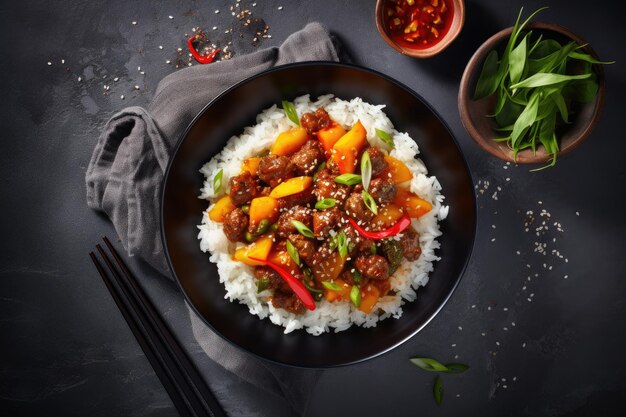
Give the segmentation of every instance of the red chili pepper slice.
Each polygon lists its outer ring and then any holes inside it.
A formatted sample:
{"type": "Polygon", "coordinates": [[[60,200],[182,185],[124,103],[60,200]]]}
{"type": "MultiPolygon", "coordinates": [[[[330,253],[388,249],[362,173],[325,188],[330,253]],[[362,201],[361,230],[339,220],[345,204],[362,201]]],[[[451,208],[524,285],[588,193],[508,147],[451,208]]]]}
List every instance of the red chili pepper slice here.
{"type": "Polygon", "coordinates": [[[391,237],[396,235],[400,233],[404,230],[411,224],[411,220],[408,214],[404,213],[400,219],[391,227],[387,229],[381,231],[373,232],[368,231],[359,226],[357,222],[353,218],[348,218],[351,224],[363,237],[374,240],[379,240],[391,237]]]}
{"type": "Polygon", "coordinates": [[[314,299],[310,293],[303,284],[299,280],[286,270],[273,262],[253,257],[248,258],[252,260],[261,263],[270,267],[278,273],[294,292],[299,299],[303,302],[306,308],[312,311],[316,308],[314,299]]]}
{"type": "Polygon", "coordinates": [[[193,41],[198,39],[196,34],[188,39],[188,48],[195,59],[198,63],[203,64],[208,64],[213,62],[216,56],[220,52],[221,48],[217,48],[207,55],[203,55],[199,54],[193,45],[193,41]]]}

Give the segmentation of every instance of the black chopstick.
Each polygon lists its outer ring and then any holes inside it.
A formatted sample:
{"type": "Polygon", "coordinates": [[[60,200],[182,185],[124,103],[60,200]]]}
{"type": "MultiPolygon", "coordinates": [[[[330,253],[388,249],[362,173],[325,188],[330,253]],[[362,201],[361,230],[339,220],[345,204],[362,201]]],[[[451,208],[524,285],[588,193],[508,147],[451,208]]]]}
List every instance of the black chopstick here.
{"type": "Polygon", "coordinates": [[[112,278],[106,272],[93,252],[90,256],[112,296],[142,348],[181,416],[204,416],[221,417],[225,415],[215,397],[205,383],[187,354],[161,317],[154,306],[109,240],[105,236],[104,241],[116,264],[111,261],[102,246],[96,245],[97,250],[111,272],[112,278]]]}

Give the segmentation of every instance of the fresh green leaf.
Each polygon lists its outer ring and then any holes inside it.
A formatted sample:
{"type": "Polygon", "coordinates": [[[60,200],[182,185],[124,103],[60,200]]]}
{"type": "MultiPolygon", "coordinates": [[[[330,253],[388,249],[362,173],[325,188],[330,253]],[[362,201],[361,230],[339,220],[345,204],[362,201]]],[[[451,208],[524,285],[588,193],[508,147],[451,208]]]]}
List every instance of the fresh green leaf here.
{"type": "Polygon", "coordinates": [[[511,52],[509,56],[509,63],[510,67],[509,72],[509,76],[511,83],[517,83],[520,79],[522,75],[525,66],[527,49],[528,35],[522,39],[522,40],[511,52]]]}
{"type": "Polygon", "coordinates": [[[362,193],[362,197],[363,201],[366,206],[372,213],[377,214],[378,214],[378,208],[376,203],[374,199],[367,191],[363,190],[362,193]]]}
{"type": "Polygon", "coordinates": [[[218,194],[219,193],[222,186],[223,170],[224,169],[220,169],[215,175],[213,181],[213,186],[214,194],[218,194]]]}
{"type": "Polygon", "coordinates": [[[457,363],[452,363],[444,365],[448,368],[447,374],[448,373],[462,373],[469,369],[469,366],[465,364],[457,363]]]}
{"type": "Polygon", "coordinates": [[[350,299],[353,305],[358,308],[360,306],[361,302],[361,292],[358,286],[354,285],[353,285],[350,292],[350,299]]]}
{"type": "Polygon", "coordinates": [[[552,93],[551,98],[555,104],[559,111],[562,119],[564,122],[569,123],[569,113],[563,95],[559,92],[557,93],[553,94],[552,93]]]}
{"type": "Polygon", "coordinates": [[[592,74],[570,75],[565,75],[549,73],[537,73],[511,86],[510,88],[514,89],[521,88],[535,88],[559,83],[574,80],[579,80],[589,78],[592,74]]]}
{"type": "Polygon", "coordinates": [[[367,191],[371,180],[372,172],[372,166],[370,158],[368,151],[365,151],[362,156],[361,161],[361,170],[362,184],[365,191],[367,191]]]}
{"type": "Polygon", "coordinates": [[[299,254],[297,250],[290,240],[286,240],[286,248],[288,253],[297,266],[301,265],[300,264],[300,259],[299,254]]]}
{"type": "Polygon", "coordinates": [[[342,289],[342,287],[338,284],[334,282],[328,281],[321,281],[322,285],[327,289],[333,291],[341,291],[342,289]]]}
{"type": "Polygon", "coordinates": [[[615,63],[615,61],[601,61],[595,58],[588,54],[572,51],[574,52],[570,52],[568,56],[573,59],[580,60],[595,64],[601,64],[606,65],[615,63]]]}
{"type": "Polygon", "coordinates": [[[314,238],[314,235],[312,231],[303,223],[297,220],[292,220],[292,223],[298,232],[304,236],[308,238],[314,238]]]}
{"type": "Polygon", "coordinates": [[[379,129],[375,129],[375,132],[378,137],[386,144],[392,148],[392,149],[395,148],[395,144],[393,139],[391,135],[387,132],[379,129]]]}
{"type": "Polygon", "coordinates": [[[355,185],[361,183],[362,180],[360,175],[348,173],[335,177],[334,181],[337,183],[345,185],[355,185]]]}
{"type": "Polygon", "coordinates": [[[392,275],[398,268],[402,262],[404,258],[402,250],[400,244],[397,240],[391,239],[385,239],[381,241],[381,248],[383,253],[389,262],[390,266],[389,270],[389,274],[392,275]]]}
{"type": "Polygon", "coordinates": [[[481,73],[478,79],[474,95],[474,100],[480,100],[493,94],[496,90],[498,86],[498,81],[497,77],[498,71],[498,54],[496,50],[492,50],[485,59],[481,73]]]}
{"type": "Polygon", "coordinates": [[[330,246],[332,251],[336,247],[341,257],[344,258],[347,256],[348,250],[347,234],[342,230],[331,238],[330,246]]]}
{"type": "Polygon", "coordinates": [[[564,87],[563,94],[570,97],[576,101],[583,103],[588,103],[594,101],[597,95],[598,89],[599,88],[597,80],[595,77],[591,77],[591,78],[570,83],[564,87]]]}
{"type": "Polygon", "coordinates": [[[295,108],[294,104],[289,101],[285,100],[282,100],[282,107],[287,117],[288,117],[291,122],[300,127],[300,123],[296,108],[295,108]]]}
{"type": "Polygon", "coordinates": [[[359,271],[355,267],[353,274],[353,279],[356,284],[360,283],[361,277],[361,275],[359,271]]]}
{"type": "Polygon", "coordinates": [[[547,56],[561,49],[561,44],[553,39],[546,39],[540,41],[534,46],[529,54],[529,58],[534,59],[539,59],[547,56]]]}
{"type": "Polygon", "coordinates": [[[325,210],[331,208],[335,206],[337,202],[337,200],[333,198],[326,198],[316,202],[315,207],[316,209],[321,210],[325,210]]]}
{"type": "Polygon", "coordinates": [[[537,114],[538,109],[539,97],[540,96],[537,92],[532,95],[528,105],[523,111],[515,122],[511,137],[513,147],[515,147],[523,135],[530,126],[535,122],[537,114]]]}
{"type": "Polygon", "coordinates": [[[441,379],[439,375],[437,375],[434,382],[433,389],[433,394],[435,402],[438,407],[441,403],[443,398],[443,385],[441,381],[441,379]]]}
{"type": "Polygon", "coordinates": [[[445,372],[449,369],[447,367],[436,360],[431,358],[422,357],[410,358],[411,362],[419,367],[424,370],[432,372],[445,372]]]}

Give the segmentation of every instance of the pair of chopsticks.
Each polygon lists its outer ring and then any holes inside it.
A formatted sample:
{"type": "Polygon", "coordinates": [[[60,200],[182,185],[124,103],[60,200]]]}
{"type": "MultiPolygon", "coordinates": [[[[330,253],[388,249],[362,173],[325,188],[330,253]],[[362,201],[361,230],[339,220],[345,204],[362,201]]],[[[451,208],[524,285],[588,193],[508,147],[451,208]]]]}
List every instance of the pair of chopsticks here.
{"type": "Polygon", "coordinates": [[[109,250],[114,262],[99,243],[95,247],[111,273],[107,272],[94,252],[89,254],[109,291],[174,404],[181,416],[204,417],[225,417],[225,414],[186,353],[157,311],[108,238],[104,237],[105,246],[109,250]]]}

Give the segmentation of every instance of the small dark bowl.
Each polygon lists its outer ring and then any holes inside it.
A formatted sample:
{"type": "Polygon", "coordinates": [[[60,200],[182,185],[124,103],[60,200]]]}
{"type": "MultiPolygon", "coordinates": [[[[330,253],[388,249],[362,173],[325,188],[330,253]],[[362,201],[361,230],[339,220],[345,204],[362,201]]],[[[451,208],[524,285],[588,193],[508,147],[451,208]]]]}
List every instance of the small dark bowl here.
{"type": "Polygon", "coordinates": [[[452,0],[453,8],[453,19],[450,27],[448,31],[439,42],[427,48],[421,49],[408,48],[395,42],[389,35],[384,24],[385,17],[383,15],[384,4],[386,0],[377,0],[375,16],[376,16],[376,26],[382,38],[393,48],[397,51],[405,55],[417,58],[428,58],[438,54],[448,47],[454,41],[461,31],[464,24],[465,12],[464,0],[452,0]]]}
{"type": "MultiPolygon", "coordinates": [[[[503,160],[523,164],[544,163],[552,158],[546,154],[544,147],[540,146],[535,154],[529,148],[518,153],[516,160],[511,150],[506,143],[496,142],[492,139],[499,137],[498,133],[494,130],[496,126],[494,119],[486,116],[492,112],[495,104],[495,96],[476,101],[472,99],[477,81],[488,53],[494,49],[503,50],[507,40],[514,28],[510,27],[495,34],[479,47],[468,63],[462,77],[458,98],[458,105],[462,122],[465,128],[472,138],[482,149],[503,160]]],[[[581,104],[560,136],[560,149],[558,156],[565,154],[574,149],[587,138],[599,120],[605,99],[605,85],[604,72],[601,65],[593,65],[593,69],[597,76],[599,87],[595,102],[581,104]]],[[[588,43],[564,27],[552,23],[534,22],[529,24],[527,28],[544,35],[544,39],[551,38],[561,42],[574,41],[582,46],[588,43]]],[[[592,48],[588,45],[583,48],[584,52],[597,57],[592,48]]]]}
{"type": "Polygon", "coordinates": [[[476,210],[472,180],[463,156],[449,129],[435,112],[417,95],[406,87],[382,74],[362,68],[335,63],[299,63],[272,69],[239,83],[209,103],[194,120],[182,136],[169,163],[163,185],[161,222],[164,245],[170,267],[189,303],[211,328],[231,343],[260,357],[284,364],[306,367],[329,367],[355,363],[387,352],[413,336],[428,323],[447,301],[458,284],[471,252],[476,226],[476,210]],[[262,110],[285,99],[292,99],[305,93],[315,97],[328,92],[345,99],[360,97],[367,102],[387,105],[385,111],[397,128],[408,133],[418,141],[423,159],[430,173],[436,175],[442,185],[446,203],[451,207],[448,218],[441,223],[443,235],[438,239],[442,247],[436,252],[443,259],[435,264],[429,283],[418,291],[417,301],[405,304],[402,318],[384,320],[375,328],[353,327],[341,333],[328,333],[315,337],[301,330],[285,335],[282,328],[250,314],[246,306],[224,299],[225,289],[219,281],[217,268],[199,248],[197,227],[208,203],[197,198],[204,178],[197,170],[222,149],[230,136],[241,134],[244,127],[255,123],[256,115],[262,110]]]}

